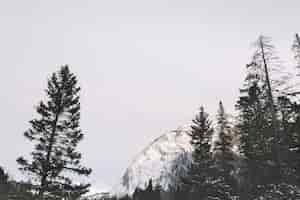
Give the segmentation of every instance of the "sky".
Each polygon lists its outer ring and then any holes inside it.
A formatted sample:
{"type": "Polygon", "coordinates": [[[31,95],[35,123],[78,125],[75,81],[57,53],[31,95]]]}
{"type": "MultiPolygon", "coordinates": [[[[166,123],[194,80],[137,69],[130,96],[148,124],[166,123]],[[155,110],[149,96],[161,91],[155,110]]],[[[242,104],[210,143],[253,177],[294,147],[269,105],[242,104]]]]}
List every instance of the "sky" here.
{"type": "Polygon", "coordinates": [[[21,177],[15,159],[21,155],[28,156],[33,146],[23,136],[23,132],[29,128],[28,121],[36,117],[35,107],[39,101],[45,99],[46,82],[51,73],[57,71],[61,65],[68,64],[77,77],[82,88],[81,95],[82,113],[81,126],[86,136],[79,147],[83,154],[83,163],[94,170],[88,180],[98,189],[109,188],[117,183],[135,155],[154,139],[167,131],[189,123],[202,104],[213,117],[221,99],[227,112],[234,112],[234,105],[245,75],[245,66],[250,60],[254,49],[250,47],[260,34],[271,36],[283,62],[288,66],[293,56],[290,50],[295,32],[300,32],[298,24],[300,20],[300,0],[253,0],[249,1],[233,0],[212,0],[208,1],[194,0],[109,0],[53,0],[49,1],[35,0],[18,1],[14,0],[0,0],[0,70],[0,119],[2,123],[0,145],[0,164],[15,178],[21,177]]]}

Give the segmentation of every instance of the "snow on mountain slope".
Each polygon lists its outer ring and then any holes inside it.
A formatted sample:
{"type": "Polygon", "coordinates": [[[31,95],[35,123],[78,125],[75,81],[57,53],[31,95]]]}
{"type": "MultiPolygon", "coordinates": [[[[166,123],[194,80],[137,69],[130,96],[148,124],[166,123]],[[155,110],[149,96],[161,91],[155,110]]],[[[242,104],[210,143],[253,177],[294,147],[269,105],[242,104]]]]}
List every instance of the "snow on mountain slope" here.
{"type": "Polygon", "coordinates": [[[148,183],[151,178],[155,186],[158,182],[163,189],[168,189],[171,184],[176,184],[179,178],[186,170],[186,166],[188,166],[191,161],[191,154],[192,148],[190,144],[190,138],[189,134],[190,128],[189,126],[185,126],[172,131],[166,133],[156,139],[140,153],[139,153],[125,172],[119,184],[115,186],[111,192],[112,195],[122,196],[126,194],[132,195],[137,187],[144,189],[148,183]]]}

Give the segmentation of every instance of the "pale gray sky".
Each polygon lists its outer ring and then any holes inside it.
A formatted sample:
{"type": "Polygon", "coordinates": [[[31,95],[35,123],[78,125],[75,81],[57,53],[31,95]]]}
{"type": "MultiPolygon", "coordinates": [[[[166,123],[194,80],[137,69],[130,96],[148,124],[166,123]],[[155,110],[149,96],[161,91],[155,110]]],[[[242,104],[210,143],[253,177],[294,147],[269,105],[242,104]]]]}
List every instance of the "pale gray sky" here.
{"type": "Polygon", "coordinates": [[[21,155],[28,155],[33,146],[23,138],[22,134],[29,126],[28,122],[35,114],[34,106],[45,97],[46,77],[63,64],[69,64],[71,68],[78,76],[82,89],[82,128],[87,136],[80,146],[84,154],[84,163],[93,168],[91,180],[98,187],[111,186],[117,182],[132,159],[143,147],[166,130],[172,129],[189,122],[198,108],[202,103],[212,115],[217,108],[219,99],[222,99],[228,111],[233,111],[238,92],[244,77],[244,66],[250,59],[252,52],[250,45],[261,33],[271,36],[284,61],[292,58],[290,47],[295,32],[299,32],[300,0],[253,0],[249,1],[233,0],[211,0],[207,1],[193,0],[125,0],[93,0],[53,0],[49,1],[35,0],[18,1],[14,0],[0,0],[0,65],[1,69],[0,86],[0,116],[2,135],[0,142],[0,165],[6,167],[12,175],[18,176],[16,158],[21,155]]]}

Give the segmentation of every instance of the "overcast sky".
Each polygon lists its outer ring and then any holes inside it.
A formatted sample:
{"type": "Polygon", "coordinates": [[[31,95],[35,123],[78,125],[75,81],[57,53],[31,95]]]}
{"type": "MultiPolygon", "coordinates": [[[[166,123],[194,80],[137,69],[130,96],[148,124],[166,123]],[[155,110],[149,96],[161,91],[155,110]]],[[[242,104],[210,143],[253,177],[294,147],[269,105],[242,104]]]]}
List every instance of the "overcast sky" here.
{"type": "Polygon", "coordinates": [[[152,140],[166,131],[190,122],[200,105],[204,105],[213,116],[218,106],[218,102],[221,98],[228,112],[232,112],[238,95],[238,89],[243,81],[245,64],[249,61],[252,53],[251,44],[261,33],[272,37],[282,59],[286,62],[292,58],[290,49],[294,33],[300,31],[300,0],[247,0],[211,0],[207,1],[195,0],[93,0],[53,0],[49,1],[35,0],[18,1],[14,0],[0,0],[0,112],[1,129],[0,150],[0,165],[4,166],[14,177],[18,177],[16,158],[21,155],[28,155],[33,146],[23,138],[23,133],[29,126],[29,122],[35,115],[34,106],[45,97],[46,78],[64,64],[69,64],[73,72],[77,74],[82,90],[82,116],[81,125],[86,137],[80,146],[85,164],[93,169],[91,180],[99,189],[116,184],[134,156],[152,140]]]}

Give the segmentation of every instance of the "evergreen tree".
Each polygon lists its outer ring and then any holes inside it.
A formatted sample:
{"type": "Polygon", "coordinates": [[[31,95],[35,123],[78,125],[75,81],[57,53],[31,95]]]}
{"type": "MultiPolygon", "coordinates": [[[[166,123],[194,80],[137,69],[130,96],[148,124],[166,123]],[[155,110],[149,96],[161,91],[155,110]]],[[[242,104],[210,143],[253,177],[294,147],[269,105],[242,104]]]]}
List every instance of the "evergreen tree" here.
{"type": "Polygon", "coordinates": [[[134,193],[132,197],[133,200],[160,200],[160,197],[162,190],[159,184],[154,187],[151,179],[150,179],[146,188],[143,190],[139,188],[136,188],[134,193]]]}
{"type": "Polygon", "coordinates": [[[39,195],[39,199],[65,199],[76,194],[82,194],[88,191],[89,184],[74,184],[70,176],[71,173],[79,175],[89,175],[92,170],[82,166],[80,162],[82,156],[76,149],[77,145],[83,138],[83,134],[79,126],[80,114],[80,108],[79,95],[80,87],[77,86],[77,79],[75,75],[71,73],[68,66],[62,66],[60,70],[52,75],[48,82],[48,86],[46,91],[48,99],[46,102],[42,101],[38,105],[36,110],[40,118],[29,121],[32,127],[24,133],[25,137],[35,144],[34,149],[31,154],[32,159],[28,160],[22,157],[18,158],[17,161],[20,166],[20,170],[28,173],[35,178],[39,195]]]}
{"type": "Polygon", "coordinates": [[[213,179],[211,168],[213,162],[211,150],[211,140],[213,129],[211,126],[211,122],[208,118],[208,114],[205,112],[203,107],[201,107],[200,111],[193,121],[192,120],[193,124],[191,126],[191,144],[194,150],[192,154],[193,161],[188,171],[187,177],[183,181],[184,185],[189,188],[191,193],[192,199],[202,199],[207,198],[211,195],[210,192],[210,188],[214,184],[212,183],[213,179]]]}
{"type": "Polygon", "coordinates": [[[12,180],[4,170],[1,166],[0,169],[0,200],[8,200],[12,199],[17,200],[34,200],[35,198],[34,194],[31,192],[32,186],[30,183],[21,181],[22,182],[19,182],[12,180]]]}
{"type": "MultiPolygon", "coordinates": [[[[296,35],[295,33],[295,38],[292,46],[292,50],[294,51],[295,56],[294,56],[297,63],[296,67],[299,71],[300,67],[300,37],[298,33],[296,35]]],[[[298,77],[300,75],[298,71],[298,75],[297,73],[298,77]]]]}
{"type": "Polygon", "coordinates": [[[154,199],[153,198],[154,190],[152,182],[152,179],[150,179],[148,183],[148,185],[144,192],[144,194],[145,194],[143,199],[148,200],[154,199]]]}
{"type": "Polygon", "coordinates": [[[279,66],[278,59],[275,53],[274,47],[270,44],[270,39],[263,36],[260,36],[256,44],[257,48],[251,62],[247,67],[247,75],[245,81],[244,88],[240,90],[241,94],[236,106],[239,112],[238,122],[237,127],[240,139],[240,151],[245,157],[247,165],[242,171],[247,187],[242,193],[245,195],[243,199],[248,199],[250,194],[253,196],[263,193],[268,190],[269,184],[276,184],[280,185],[283,179],[287,180],[287,174],[291,174],[291,168],[287,167],[290,161],[286,160],[292,156],[289,150],[289,144],[292,140],[289,134],[291,127],[291,103],[283,90],[286,83],[286,78],[282,76],[283,72],[279,66]],[[270,73],[275,71],[278,73],[270,73]]]}
{"type": "Polygon", "coordinates": [[[280,126],[280,130],[281,134],[280,143],[282,157],[281,162],[282,177],[285,183],[290,183],[295,184],[297,179],[300,180],[300,174],[295,174],[295,170],[299,169],[299,153],[297,150],[299,146],[299,135],[300,131],[299,127],[300,107],[298,103],[291,100],[290,96],[282,96],[278,98],[278,108],[280,115],[280,120],[279,118],[280,126]]]}
{"type": "Polygon", "coordinates": [[[219,103],[218,115],[217,116],[218,140],[216,140],[214,148],[214,152],[221,154],[221,158],[227,159],[225,158],[229,157],[232,158],[233,140],[233,134],[232,129],[228,120],[227,112],[226,114],[224,108],[224,107],[221,101],[219,103]]]}
{"type": "MultiPolygon", "coordinates": [[[[289,139],[290,149],[293,155],[292,154],[291,165],[295,167],[294,168],[296,172],[298,183],[300,182],[300,128],[300,108],[299,95],[300,93],[299,88],[294,88],[294,92],[290,93],[286,101],[288,105],[287,113],[292,117],[286,119],[286,120],[290,126],[287,127],[292,128],[288,130],[289,132],[289,139]]],[[[296,63],[296,69],[297,73],[296,74],[299,78],[300,74],[300,71],[299,73],[300,67],[300,37],[298,33],[296,33],[295,36],[292,47],[293,53],[294,51],[294,56],[296,63]]],[[[297,82],[299,84],[298,79],[297,82]]]]}
{"type": "Polygon", "coordinates": [[[237,194],[235,180],[232,175],[235,169],[234,165],[235,157],[233,150],[233,138],[234,140],[232,129],[228,120],[228,116],[225,112],[222,102],[220,100],[217,118],[217,132],[218,138],[215,143],[214,147],[214,151],[216,163],[215,169],[217,177],[216,178],[215,187],[217,188],[216,193],[220,199],[231,199],[237,194]]]}
{"type": "MultiPolygon", "coordinates": [[[[270,73],[275,71],[279,72],[281,67],[279,64],[278,58],[275,53],[275,48],[271,43],[271,39],[262,35],[261,34],[255,44],[256,49],[253,55],[252,62],[246,66],[252,71],[252,73],[259,77],[256,79],[260,82],[257,82],[262,89],[265,99],[266,111],[271,114],[271,124],[272,130],[274,134],[273,139],[274,139],[274,143],[278,142],[279,138],[278,126],[276,109],[274,99],[274,91],[284,84],[282,77],[275,77],[274,72],[272,78],[270,73]]],[[[277,156],[278,160],[279,153],[278,155],[278,148],[276,145],[275,149],[277,156]]],[[[278,73],[275,75],[281,75],[278,73]]]]}
{"type": "Polygon", "coordinates": [[[8,179],[9,178],[7,173],[6,173],[2,167],[0,167],[0,200],[4,200],[8,199],[9,191],[10,193],[10,188],[9,184],[8,179]]]}
{"type": "Polygon", "coordinates": [[[19,181],[21,182],[13,181],[14,180],[10,181],[10,198],[7,199],[22,200],[33,200],[38,199],[36,195],[32,192],[33,187],[31,183],[29,182],[19,181]]]}
{"type": "Polygon", "coordinates": [[[280,99],[287,99],[287,94],[291,92],[289,90],[292,88],[288,85],[290,77],[290,74],[285,71],[276,54],[276,51],[274,47],[271,43],[271,39],[267,37],[261,35],[255,44],[256,48],[251,63],[247,67],[258,76],[257,81],[259,87],[263,95],[261,95],[263,104],[263,111],[266,113],[270,113],[270,116],[264,116],[269,117],[270,131],[269,130],[270,137],[267,139],[270,141],[274,159],[273,159],[278,169],[279,173],[275,172],[280,176],[281,166],[282,159],[284,159],[284,155],[280,155],[286,151],[286,147],[281,145],[280,142],[284,136],[283,134],[280,120],[282,112],[280,112],[278,104],[280,99]]]}
{"type": "Polygon", "coordinates": [[[266,177],[269,172],[265,165],[266,161],[270,161],[274,160],[274,155],[272,152],[272,140],[274,137],[273,133],[272,118],[270,114],[269,103],[266,91],[266,83],[262,75],[262,71],[248,66],[247,69],[247,74],[244,85],[244,88],[240,90],[241,95],[236,105],[237,110],[239,111],[238,122],[236,126],[239,137],[239,141],[240,145],[239,149],[241,153],[245,158],[246,165],[242,168],[241,172],[245,183],[240,188],[240,194],[243,199],[251,199],[255,193],[259,193],[256,189],[261,187],[267,179],[266,177]]]}
{"type": "Polygon", "coordinates": [[[270,116],[268,112],[268,105],[265,104],[265,97],[263,91],[262,93],[263,88],[258,87],[258,85],[255,81],[249,88],[244,90],[247,94],[243,93],[238,102],[236,107],[240,110],[237,127],[240,137],[240,152],[245,156],[246,168],[242,168],[242,175],[246,181],[241,189],[242,199],[250,199],[264,192],[267,184],[272,183],[276,180],[278,181],[279,170],[274,165],[276,157],[273,150],[274,144],[274,134],[270,116]]]}
{"type": "Polygon", "coordinates": [[[254,70],[259,71],[260,76],[259,79],[262,83],[260,87],[263,94],[261,99],[264,104],[263,111],[270,114],[269,118],[271,131],[270,136],[268,139],[271,140],[272,146],[272,150],[274,153],[274,161],[279,168],[282,157],[279,153],[281,153],[281,148],[279,144],[282,137],[282,132],[280,131],[280,127],[278,108],[276,104],[278,98],[285,95],[285,92],[282,90],[288,89],[286,88],[288,76],[286,76],[287,73],[282,70],[283,68],[279,61],[278,57],[276,56],[276,52],[274,47],[271,43],[270,38],[261,35],[256,43],[257,48],[254,54],[252,62],[247,67],[254,71],[254,70]]]}

